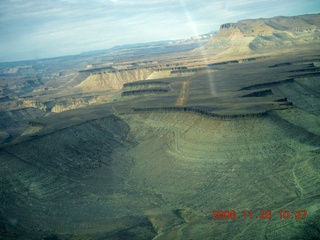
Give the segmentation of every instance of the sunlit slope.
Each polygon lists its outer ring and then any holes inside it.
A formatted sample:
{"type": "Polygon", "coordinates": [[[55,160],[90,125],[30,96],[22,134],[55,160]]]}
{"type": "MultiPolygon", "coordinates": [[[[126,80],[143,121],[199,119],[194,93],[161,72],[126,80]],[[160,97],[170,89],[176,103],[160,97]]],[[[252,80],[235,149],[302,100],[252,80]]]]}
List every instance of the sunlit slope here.
{"type": "Polygon", "coordinates": [[[103,72],[99,73],[91,74],[82,82],[75,87],[80,88],[86,91],[91,91],[117,89],[121,89],[122,85],[125,83],[134,81],[147,79],[153,72],[153,70],[151,69],[138,69],[134,70],[130,70],[115,72],[103,72]]]}
{"type": "Polygon", "coordinates": [[[292,17],[279,17],[242,20],[235,23],[228,23],[221,25],[219,33],[205,46],[200,49],[208,51],[211,53],[229,55],[257,53],[274,51],[275,48],[279,50],[288,47],[319,42],[319,38],[320,14],[310,14],[308,15],[304,15],[292,17]]]}
{"type": "MultiPolygon", "coordinates": [[[[139,68],[135,69],[128,69],[118,71],[110,72],[106,72],[92,73],[85,79],[82,82],[75,86],[75,89],[80,89],[84,92],[96,91],[117,90],[121,89],[124,84],[141,80],[164,79],[162,78],[178,77],[182,74],[172,72],[172,70],[166,68],[162,69],[150,68],[139,68]]],[[[189,75],[194,75],[194,73],[189,73],[189,75]]]]}

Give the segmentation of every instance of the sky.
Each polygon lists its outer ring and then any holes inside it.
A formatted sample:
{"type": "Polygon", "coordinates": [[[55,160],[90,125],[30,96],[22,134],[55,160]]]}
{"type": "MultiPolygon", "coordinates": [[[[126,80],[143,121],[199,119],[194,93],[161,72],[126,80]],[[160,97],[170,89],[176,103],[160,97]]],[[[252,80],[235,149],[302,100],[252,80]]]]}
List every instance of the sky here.
{"type": "Polygon", "coordinates": [[[315,0],[0,0],[0,62],[44,58],[77,54],[83,52],[110,48],[114,46],[136,43],[142,43],[156,41],[181,39],[218,30],[221,24],[229,22],[236,22],[243,19],[264,18],[279,16],[289,16],[313,13],[320,13],[320,0],[315,0]]]}

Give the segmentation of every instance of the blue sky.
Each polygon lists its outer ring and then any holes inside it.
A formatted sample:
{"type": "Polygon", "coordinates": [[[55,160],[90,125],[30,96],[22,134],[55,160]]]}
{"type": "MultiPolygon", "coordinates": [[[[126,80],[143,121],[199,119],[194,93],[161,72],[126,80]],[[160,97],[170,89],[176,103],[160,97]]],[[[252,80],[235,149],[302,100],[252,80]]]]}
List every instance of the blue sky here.
{"type": "Polygon", "coordinates": [[[10,61],[60,56],[80,53],[86,51],[104,49],[119,45],[134,43],[139,43],[162,40],[179,39],[218,30],[220,25],[227,22],[235,22],[242,19],[266,17],[295,15],[320,12],[320,0],[314,0],[0,0],[0,61],[10,61]]]}

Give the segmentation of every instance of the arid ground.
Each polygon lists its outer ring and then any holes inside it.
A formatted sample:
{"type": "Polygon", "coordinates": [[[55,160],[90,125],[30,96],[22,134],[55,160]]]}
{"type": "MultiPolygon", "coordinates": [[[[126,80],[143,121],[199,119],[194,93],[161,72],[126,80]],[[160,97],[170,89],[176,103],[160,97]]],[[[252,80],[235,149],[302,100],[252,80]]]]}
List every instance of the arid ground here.
{"type": "Polygon", "coordinates": [[[311,43],[302,45],[285,47],[276,45],[276,51],[248,52],[241,54],[237,52],[215,55],[206,50],[208,44],[193,51],[186,50],[163,54],[155,59],[151,54],[132,59],[125,54],[112,65],[97,64],[87,67],[77,64],[82,70],[72,71],[37,86],[30,92],[26,88],[16,96],[13,91],[5,95],[9,88],[3,88],[1,127],[0,170],[0,239],[158,239],[262,239],[320,239],[320,53],[318,44],[311,43]]]}

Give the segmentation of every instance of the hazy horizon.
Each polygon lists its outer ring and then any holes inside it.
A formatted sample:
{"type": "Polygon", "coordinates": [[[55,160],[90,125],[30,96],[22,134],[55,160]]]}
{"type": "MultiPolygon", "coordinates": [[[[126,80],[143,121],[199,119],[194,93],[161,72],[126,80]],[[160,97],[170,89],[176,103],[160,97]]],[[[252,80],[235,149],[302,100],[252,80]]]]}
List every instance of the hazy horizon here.
{"type": "Polygon", "coordinates": [[[242,19],[265,18],[280,16],[290,16],[316,13],[320,13],[320,5],[317,0],[303,0],[287,1],[275,0],[271,1],[261,0],[256,1],[250,0],[244,0],[240,1],[232,0],[211,1],[205,0],[195,2],[188,0],[154,0],[148,1],[110,0],[78,1],[74,0],[42,1],[5,0],[0,2],[0,27],[1,31],[0,40],[1,45],[0,54],[0,62],[29,60],[79,54],[85,52],[106,49],[121,45],[152,42],[156,41],[181,39],[218,30],[220,25],[227,22],[235,22],[242,19]]]}

